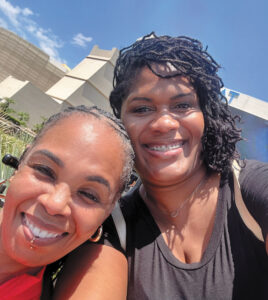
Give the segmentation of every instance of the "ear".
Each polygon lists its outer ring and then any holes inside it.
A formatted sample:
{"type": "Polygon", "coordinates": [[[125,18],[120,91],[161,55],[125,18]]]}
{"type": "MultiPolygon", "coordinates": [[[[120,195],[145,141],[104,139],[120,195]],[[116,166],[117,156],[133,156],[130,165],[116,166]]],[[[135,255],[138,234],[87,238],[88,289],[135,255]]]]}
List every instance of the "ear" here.
{"type": "Polygon", "coordinates": [[[115,205],[117,202],[118,202],[122,195],[122,193],[118,191],[115,196],[113,202],[113,209],[115,205]]]}
{"type": "Polygon", "coordinates": [[[10,182],[12,182],[14,178],[14,177],[17,173],[19,171],[15,170],[12,175],[8,180],[10,182]]]}

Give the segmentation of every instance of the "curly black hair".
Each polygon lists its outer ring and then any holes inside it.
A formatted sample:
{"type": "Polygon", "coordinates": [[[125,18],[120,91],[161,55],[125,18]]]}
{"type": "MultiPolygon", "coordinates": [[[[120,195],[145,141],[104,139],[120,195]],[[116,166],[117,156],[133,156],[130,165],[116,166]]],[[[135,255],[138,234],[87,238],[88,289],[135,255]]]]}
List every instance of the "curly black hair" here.
{"type": "Polygon", "coordinates": [[[184,76],[188,78],[195,89],[199,99],[201,109],[203,113],[205,122],[205,128],[202,140],[202,151],[204,161],[208,169],[220,172],[223,176],[228,174],[231,167],[232,161],[239,158],[239,154],[236,149],[236,143],[241,139],[241,130],[236,127],[237,116],[232,116],[228,106],[227,100],[221,92],[223,85],[222,80],[217,73],[220,66],[204,48],[200,41],[184,36],[175,37],[165,36],[158,36],[153,32],[127,47],[122,49],[117,60],[114,72],[113,90],[110,95],[110,103],[116,117],[120,119],[121,109],[122,105],[142,68],[147,67],[156,75],[162,78],[169,78],[177,76],[184,76]],[[170,64],[177,70],[169,74],[164,74],[158,73],[154,67],[155,63],[160,64],[170,64]]]}

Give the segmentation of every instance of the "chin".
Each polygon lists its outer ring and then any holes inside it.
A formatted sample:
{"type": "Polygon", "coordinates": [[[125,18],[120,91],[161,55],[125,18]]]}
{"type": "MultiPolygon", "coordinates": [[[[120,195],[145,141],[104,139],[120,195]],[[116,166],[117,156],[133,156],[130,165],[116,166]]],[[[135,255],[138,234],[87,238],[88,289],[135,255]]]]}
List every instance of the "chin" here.
{"type": "Polygon", "coordinates": [[[165,169],[161,169],[157,170],[148,170],[147,174],[144,176],[144,180],[150,182],[154,184],[161,185],[169,185],[176,182],[180,176],[176,170],[175,175],[174,173],[174,169],[171,173],[169,170],[165,169]]]}

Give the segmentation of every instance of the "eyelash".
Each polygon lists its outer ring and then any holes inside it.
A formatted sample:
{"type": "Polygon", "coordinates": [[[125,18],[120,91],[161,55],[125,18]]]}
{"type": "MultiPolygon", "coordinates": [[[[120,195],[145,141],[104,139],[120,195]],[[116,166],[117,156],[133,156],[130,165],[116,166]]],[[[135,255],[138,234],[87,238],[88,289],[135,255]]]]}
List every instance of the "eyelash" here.
{"type": "Polygon", "coordinates": [[[100,202],[98,198],[99,197],[97,197],[91,193],[90,193],[83,191],[81,191],[77,192],[81,195],[86,197],[94,202],[98,203],[100,202]]]}
{"type": "MultiPolygon", "coordinates": [[[[40,174],[53,181],[57,180],[56,179],[56,176],[53,170],[47,166],[38,164],[34,164],[36,165],[32,165],[31,167],[40,174]]],[[[88,199],[96,203],[100,203],[100,202],[97,196],[96,196],[92,193],[84,191],[78,191],[78,195],[79,193],[82,197],[86,197],[88,202],[88,199]]]]}
{"type": "Polygon", "coordinates": [[[53,170],[50,168],[44,165],[35,164],[37,165],[33,165],[32,168],[37,171],[41,174],[53,180],[57,179],[56,178],[56,176],[53,170]]]}
{"type": "Polygon", "coordinates": [[[189,103],[179,103],[175,105],[174,108],[177,109],[186,110],[192,107],[191,106],[189,103]]]}
{"type": "MultiPolygon", "coordinates": [[[[138,114],[146,113],[154,110],[153,109],[153,108],[146,106],[139,106],[141,107],[133,108],[132,112],[138,114]]],[[[175,109],[184,111],[189,109],[193,106],[189,103],[183,102],[185,103],[179,103],[174,105],[172,108],[175,109]]]]}
{"type": "Polygon", "coordinates": [[[136,108],[135,107],[132,111],[134,112],[132,113],[137,113],[137,114],[141,113],[145,113],[152,110],[153,109],[147,106],[141,106],[136,108]]]}

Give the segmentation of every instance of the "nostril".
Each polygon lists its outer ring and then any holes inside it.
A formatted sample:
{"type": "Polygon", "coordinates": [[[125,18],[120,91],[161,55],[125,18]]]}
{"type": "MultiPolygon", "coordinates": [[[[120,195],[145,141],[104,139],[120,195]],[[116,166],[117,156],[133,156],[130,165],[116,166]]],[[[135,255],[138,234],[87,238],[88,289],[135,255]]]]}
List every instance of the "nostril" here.
{"type": "Polygon", "coordinates": [[[39,202],[43,207],[49,215],[63,215],[67,216],[70,215],[71,211],[70,205],[71,199],[68,194],[61,190],[56,188],[55,190],[49,192],[39,196],[38,200],[39,202]]]}
{"type": "Polygon", "coordinates": [[[167,131],[176,129],[180,127],[178,120],[169,115],[165,114],[166,115],[162,115],[158,118],[154,120],[151,124],[152,129],[159,131],[167,131]]]}

